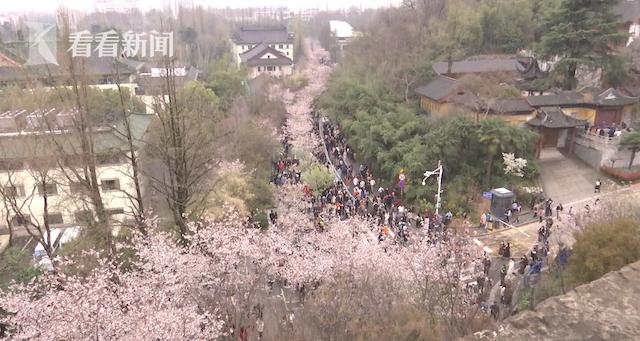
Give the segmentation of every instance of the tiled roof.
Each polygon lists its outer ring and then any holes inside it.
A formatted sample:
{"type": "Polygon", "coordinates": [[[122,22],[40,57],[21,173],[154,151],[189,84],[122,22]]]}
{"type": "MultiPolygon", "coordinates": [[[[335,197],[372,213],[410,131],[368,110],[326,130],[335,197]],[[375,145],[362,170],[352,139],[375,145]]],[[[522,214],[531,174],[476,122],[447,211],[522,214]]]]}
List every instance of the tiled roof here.
{"type": "Polygon", "coordinates": [[[439,76],[427,84],[417,87],[415,90],[416,93],[420,95],[436,101],[439,101],[448,95],[453,91],[456,85],[456,80],[452,78],[444,76],[439,76]]]}
{"type": "MultiPolygon", "coordinates": [[[[124,62],[112,57],[100,57],[95,56],[87,58],[76,57],[74,60],[76,74],[80,74],[85,73],[87,77],[92,77],[110,75],[116,75],[116,70],[123,76],[130,75],[135,72],[138,65],[130,62],[124,62]]],[[[16,67],[6,66],[0,68],[0,81],[10,82],[13,81],[24,81],[38,79],[46,79],[50,77],[55,79],[61,77],[67,77],[69,73],[68,69],[52,64],[44,64],[40,65],[27,65],[16,67]]]]}
{"type": "MultiPolygon", "coordinates": [[[[23,131],[21,132],[0,134],[0,159],[10,159],[34,157],[47,157],[52,155],[52,151],[60,152],[58,145],[63,147],[63,152],[70,155],[76,153],[80,150],[78,137],[75,134],[68,131],[59,134],[55,134],[55,141],[53,140],[54,134],[23,131]]],[[[123,119],[109,127],[104,127],[96,129],[93,133],[94,149],[96,153],[104,153],[116,150],[124,151],[128,149],[128,144],[122,132],[125,132],[123,119]]],[[[148,114],[130,114],[129,118],[130,126],[135,146],[140,147],[145,134],[152,121],[157,116],[148,114]]]]}
{"type": "Polygon", "coordinates": [[[289,58],[285,56],[279,51],[267,45],[267,44],[262,43],[247,51],[240,55],[241,61],[249,66],[277,66],[292,65],[293,61],[289,58]],[[263,56],[268,54],[272,55],[277,58],[262,58],[263,56]]]}
{"type": "Polygon", "coordinates": [[[504,113],[527,113],[531,112],[535,109],[529,105],[526,100],[522,99],[514,99],[510,100],[497,100],[493,106],[495,108],[494,111],[504,113]]]}
{"type": "Polygon", "coordinates": [[[247,44],[270,43],[292,43],[294,39],[292,34],[289,34],[285,26],[278,26],[274,27],[242,27],[233,34],[233,41],[237,44],[247,44]]]}
{"type": "Polygon", "coordinates": [[[527,121],[528,125],[536,127],[555,128],[568,128],[582,126],[585,124],[586,120],[581,120],[565,114],[559,107],[543,107],[537,110],[536,116],[527,121]]]}
{"type": "Polygon", "coordinates": [[[617,90],[611,88],[604,91],[594,88],[585,88],[577,91],[565,91],[550,95],[534,96],[530,96],[526,98],[527,102],[533,107],[556,106],[586,105],[595,106],[624,106],[639,102],[639,97],[634,97],[626,96],[617,90]]]}

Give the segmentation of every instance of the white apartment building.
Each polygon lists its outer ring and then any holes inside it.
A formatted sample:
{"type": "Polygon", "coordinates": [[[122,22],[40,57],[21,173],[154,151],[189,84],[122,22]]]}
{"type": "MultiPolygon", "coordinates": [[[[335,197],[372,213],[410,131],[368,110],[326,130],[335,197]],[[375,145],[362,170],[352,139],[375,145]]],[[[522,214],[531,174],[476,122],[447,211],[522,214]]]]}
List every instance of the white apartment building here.
{"type": "MultiPolygon", "coordinates": [[[[68,127],[76,112],[52,109],[46,111],[32,112],[21,110],[0,113],[0,184],[3,190],[0,196],[0,228],[6,227],[9,221],[15,229],[27,225],[27,220],[43,227],[45,208],[44,193],[47,197],[47,208],[50,227],[84,226],[94,215],[84,187],[76,182],[71,182],[75,177],[67,175],[81,169],[73,166],[78,164],[80,158],[79,138],[68,127]],[[23,218],[7,202],[9,196],[14,196],[23,218]],[[48,122],[47,129],[43,128],[44,120],[48,122]]],[[[129,152],[127,141],[121,133],[125,131],[122,119],[116,120],[94,129],[92,136],[97,163],[97,175],[101,190],[102,199],[107,211],[115,221],[124,222],[129,220],[134,209],[129,195],[135,193],[133,172],[127,156],[129,152]]],[[[141,114],[131,114],[128,118],[137,149],[155,115],[141,114]]]]}
{"type": "Polygon", "coordinates": [[[232,52],[235,60],[238,66],[243,64],[247,67],[250,78],[254,78],[262,74],[267,74],[278,77],[293,74],[294,47],[294,34],[288,32],[286,26],[277,26],[275,27],[242,27],[234,33],[232,40],[232,52]]]}

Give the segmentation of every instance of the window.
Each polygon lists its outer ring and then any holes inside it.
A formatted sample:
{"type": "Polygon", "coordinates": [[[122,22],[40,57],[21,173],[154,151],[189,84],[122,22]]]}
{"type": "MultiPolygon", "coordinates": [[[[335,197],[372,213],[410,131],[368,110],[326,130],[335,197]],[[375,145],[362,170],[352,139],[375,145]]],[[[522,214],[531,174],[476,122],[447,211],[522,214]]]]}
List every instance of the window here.
{"type": "Polygon", "coordinates": [[[62,214],[60,213],[49,213],[47,216],[48,223],[51,225],[57,225],[62,224],[64,223],[62,214]]]}
{"type": "Polygon", "coordinates": [[[49,196],[57,195],[58,194],[57,189],[57,185],[55,184],[46,184],[46,186],[38,185],[38,191],[41,196],[45,194],[45,193],[49,196]]]}
{"type": "Polygon", "coordinates": [[[289,56],[289,52],[287,50],[286,55],[289,56]]]}
{"type": "Polygon", "coordinates": [[[16,185],[14,186],[6,186],[4,189],[6,195],[12,197],[16,198],[20,198],[25,196],[25,192],[24,187],[23,185],[16,185]]]}
{"type": "Polygon", "coordinates": [[[11,220],[12,220],[12,225],[15,226],[24,226],[31,221],[31,219],[29,215],[26,215],[22,216],[13,216],[11,220]]]}
{"type": "Polygon", "coordinates": [[[82,210],[74,213],[75,222],[81,224],[88,224],[92,222],[93,220],[93,215],[91,211],[87,210],[82,210]]]}
{"type": "Polygon", "coordinates": [[[114,208],[112,209],[107,209],[106,211],[110,216],[119,214],[123,214],[124,213],[124,209],[122,208],[114,208]]]}
{"type": "Polygon", "coordinates": [[[117,179],[106,179],[101,181],[101,186],[103,190],[104,191],[119,190],[120,188],[119,180],[117,179]]]}
{"type": "Polygon", "coordinates": [[[267,66],[266,69],[268,71],[275,71],[275,66],[267,66]]]}
{"type": "Polygon", "coordinates": [[[279,46],[279,49],[283,49],[283,45],[281,43],[279,46]]]}
{"type": "Polygon", "coordinates": [[[267,55],[267,59],[271,59],[271,55],[267,55]]]}
{"type": "Polygon", "coordinates": [[[282,70],[281,66],[278,66],[278,70],[281,71],[282,71],[282,70]]]}
{"type": "Polygon", "coordinates": [[[259,73],[261,71],[261,67],[259,65],[257,70],[258,70],[259,73]]]}

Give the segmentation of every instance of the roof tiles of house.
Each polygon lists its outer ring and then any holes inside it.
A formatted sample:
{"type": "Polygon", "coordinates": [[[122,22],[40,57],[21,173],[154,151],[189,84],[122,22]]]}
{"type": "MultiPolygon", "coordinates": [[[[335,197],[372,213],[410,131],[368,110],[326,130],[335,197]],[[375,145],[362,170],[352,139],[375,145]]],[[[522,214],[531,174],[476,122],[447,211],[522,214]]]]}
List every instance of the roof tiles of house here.
{"type": "Polygon", "coordinates": [[[529,105],[526,100],[522,99],[512,99],[510,100],[496,100],[493,106],[494,111],[504,113],[529,113],[535,109],[529,105]]]}
{"type": "Polygon", "coordinates": [[[264,42],[265,43],[293,43],[293,34],[290,34],[285,26],[278,26],[274,27],[242,27],[233,34],[233,41],[237,44],[256,44],[264,42]]]}
{"type": "Polygon", "coordinates": [[[456,84],[456,80],[452,78],[445,76],[439,76],[427,84],[417,87],[415,90],[416,93],[420,95],[428,98],[435,101],[440,101],[452,92],[455,88],[456,84]]]}
{"type": "MultiPolygon", "coordinates": [[[[101,57],[93,56],[88,58],[84,58],[78,57],[74,59],[75,71],[78,75],[84,73],[87,77],[91,77],[120,74],[122,76],[130,75],[136,72],[137,65],[130,62],[123,62],[122,60],[111,57],[101,57]]],[[[16,67],[10,66],[0,67],[0,81],[26,81],[36,79],[42,79],[67,77],[69,73],[68,69],[52,64],[43,64],[41,65],[25,65],[16,67]]]]}
{"type": "Polygon", "coordinates": [[[279,51],[263,43],[257,45],[251,49],[241,54],[240,55],[241,61],[245,63],[249,66],[271,66],[275,65],[277,66],[292,65],[293,61],[289,58],[284,55],[279,51]],[[265,59],[261,57],[267,54],[271,54],[277,58],[269,58],[265,59]]]}
{"type": "Polygon", "coordinates": [[[581,120],[565,114],[559,107],[543,107],[537,110],[536,116],[525,122],[529,125],[534,127],[557,128],[569,128],[583,126],[586,122],[586,120],[581,120]]]}
{"type": "Polygon", "coordinates": [[[610,87],[609,89],[601,93],[597,98],[598,104],[602,106],[624,106],[633,104],[639,101],[639,97],[634,97],[626,96],[619,91],[610,87]]]}
{"type": "Polygon", "coordinates": [[[617,90],[611,88],[604,91],[594,88],[586,88],[576,91],[565,91],[550,95],[534,96],[530,96],[526,98],[527,102],[534,107],[557,106],[563,107],[575,105],[578,106],[584,105],[597,106],[624,106],[636,103],[640,100],[640,98],[636,97],[625,96],[617,90]]]}

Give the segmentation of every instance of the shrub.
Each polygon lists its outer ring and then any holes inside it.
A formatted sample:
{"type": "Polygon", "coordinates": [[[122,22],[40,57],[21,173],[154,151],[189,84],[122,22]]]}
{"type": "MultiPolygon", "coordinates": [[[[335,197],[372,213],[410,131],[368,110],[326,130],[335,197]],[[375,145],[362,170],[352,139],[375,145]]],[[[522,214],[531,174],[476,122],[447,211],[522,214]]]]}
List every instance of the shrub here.
{"type": "Polygon", "coordinates": [[[315,195],[317,195],[321,193],[330,187],[335,183],[335,178],[334,174],[323,165],[318,163],[313,163],[307,170],[303,172],[301,177],[303,182],[308,185],[315,195]]]}
{"type": "Polygon", "coordinates": [[[602,221],[588,225],[584,231],[577,235],[569,265],[570,280],[577,285],[583,284],[599,278],[608,272],[618,270],[624,266],[640,259],[640,224],[638,220],[626,218],[618,218],[612,221],[602,221]]]}
{"type": "Polygon", "coordinates": [[[269,225],[267,213],[264,211],[258,211],[254,216],[254,221],[258,223],[261,229],[264,229],[268,228],[268,224],[269,225]]]}
{"type": "Polygon", "coordinates": [[[297,91],[307,86],[308,84],[308,79],[304,76],[299,74],[295,74],[288,78],[284,81],[284,85],[292,91],[297,91]]]}

